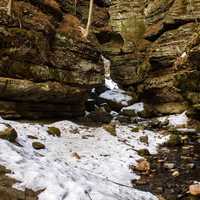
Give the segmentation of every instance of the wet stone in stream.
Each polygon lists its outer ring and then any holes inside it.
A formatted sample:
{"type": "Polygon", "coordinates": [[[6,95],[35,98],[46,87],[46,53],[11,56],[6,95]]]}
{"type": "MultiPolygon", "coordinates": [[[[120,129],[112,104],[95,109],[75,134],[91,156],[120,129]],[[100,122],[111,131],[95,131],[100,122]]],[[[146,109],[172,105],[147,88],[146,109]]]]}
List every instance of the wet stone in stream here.
{"type": "Polygon", "coordinates": [[[137,188],[142,190],[149,191],[162,197],[167,200],[195,200],[200,199],[200,196],[193,196],[189,194],[189,186],[195,182],[193,181],[200,181],[200,146],[198,142],[197,134],[194,133],[189,136],[186,144],[171,146],[164,146],[160,147],[160,152],[156,155],[146,155],[147,160],[151,163],[151,169],[149,174],[140,173],[141,179],[133,182],[133,186],[137,188]]]}

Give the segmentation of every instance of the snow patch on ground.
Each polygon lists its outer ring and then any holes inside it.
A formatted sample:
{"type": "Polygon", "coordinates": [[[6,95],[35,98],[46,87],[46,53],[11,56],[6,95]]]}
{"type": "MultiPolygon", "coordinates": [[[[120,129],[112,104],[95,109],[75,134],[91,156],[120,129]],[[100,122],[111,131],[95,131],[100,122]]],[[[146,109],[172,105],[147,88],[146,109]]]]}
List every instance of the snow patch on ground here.
{"type": "Polygon", "coordinates": [[[7,128],[9,128],[4,124],[0,124],[0,131],[2,131],[6,129],[7,128]]]}
{"type": "Polygon", "coordinates": [[[156,154],[157,152],[157,150],[158,144],[162,144],[166,142],[168,140],[169,136],[162,136],[162,135],[149,130],[140,130],[137,132],[135,132],[133,131],[135,127],[134,125],[130,125],[127,129],[127,126],[120,126],[117,130],[117,134],[121,141],[123,141],[127,144],[134,148],[134,150],[146,149],[152,154],[156,154]],[[140,141],[140,137],[144,137],[144,136],[148,137],[148,143],[144,143],[140,141]]]}
{"type": "Polygon", "coordinates": [[[105,78],[105,85],[108,89],[112,90],[115,89],[119,89],[119,88],[117,84],[118,83],[116,83],[110,78],[105,78]]]}
{"type": "MultiPolygon", "coordinates": [[[[7,123],[17,130],[18,136],[17,141],[21,146],[17,146],[5,140],[0,140],[0,164],[5,166],[13,172],[9,176],[19,181],[13,186],[24,191],[25,187],[36,191],[45,189],[39,196],[39,200],[87,200],[91,199],[96,200],[155,200],[158,198],[147,192],[143,192],[132,188],[130,182],[133,179],[138,179],[137,175],[130,171],[129,166],[135,164],[140,157],[135,150],[146,148],[152,153],[156,153],[156,148],[159,143],[163,143],[165,139],[160,137],[159,135],[151,131],[141,131],[136,133],[131,131],[134,126],[121,126],[117,127],[117,137],[112,136],[102,128],[90,128],[78,125],[69,121],[62,121],[49,125],[43,125],[17,122],[0,119],[0,123],[7,123]],[[47,130],[49,126],[58,127],[61,131],[61,138],[48,135],[47,130]],[[34,150],[32,147],[32,141],[38,141],[42,143],[47,147],[43,150],[34,150]],[[148,134],[148,144],[141,143],[138,138],[148,134]],[[39,139],[30,139],[28,135],[37,137],[39,139]]],[[[3,130],[6,126],[0,124],[0,129],[3,130]]]]}
{"type": "Polygon", "coordinates": [[[166,120],[169,120],[169,124],[175,127],[177,127],[187,125],[188,121],[188,116],[187,118],[186,112],[183,112],[183,113],[175,115],[171,115],[166,117],[163,117],[157,118],[162,122],[166,120]]]}
{"type": "Polygon", "coordinates": [[[127,94],[124,90],[118,89],[114,89],[112,90],[108,90],[101,94],[100,95],[99,97],[104,99],[109,100],[122,105],[124,106],[128,106],[130,101],[132,101],[132,97],[128,95],[127,94]]]}
{"type": "Polygon", "coordinates": [[[120,110],[122,111],[131,110],[135,112],[136,113],[138,113],[144,111],[144,103],[140,102],[141,103],[136,103],[132,105],[127,107],[124,107],[120,110]]]}

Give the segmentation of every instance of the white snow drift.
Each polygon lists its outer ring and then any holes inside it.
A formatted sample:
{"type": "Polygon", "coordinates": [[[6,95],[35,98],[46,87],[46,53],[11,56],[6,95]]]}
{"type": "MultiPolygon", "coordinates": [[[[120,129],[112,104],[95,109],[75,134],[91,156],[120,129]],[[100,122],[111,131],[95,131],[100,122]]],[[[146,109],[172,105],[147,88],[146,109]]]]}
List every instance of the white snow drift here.
{"type": "Polygon", "coordinates": [[[39,200],[131,200],[155,200],[158,198],[147,192],[143,192],[132,188],[130,182],[133,179],[138,179],[137,175],[130,171],[129,165],[136,164],[136,160],[140,158],[135,149],[148,148],[151,153],[155,153],[157,145],[165,140],[157,134],[149,131],[142,131],[137,133],[131,132],[132,126],[121,126],[117,128],[117,137],[112,136],[102,128],[90,128],[78,125],[68,121],[63,121],[48,125],[42,125],[26,123],[22,123],[0,119],[0,128],[2,131],[5,127],[2,123],[7,123],[17,130],[18,136],[17,140],[21,147],[4,140],[0,140],[0,164],[5,166],[13,172],[8,175],[18,181],[13,187],[23,190],[29,188],[35,191],[45,190],[39,194],[39,200]],[[60,138],[48,135],[47,130],[48,126],[53,126],[60,129],[62,134],[60,138]],[[34,150],[32,147],[32,141],[38,141],[43,143],[47,147],[43,150],[34,150]],[[138,137],[148,135],[149,143],[145,144],[139,141],[138,137]],[[30,139],[29,134],[39,139],[30,139]]]}
{"type": "Polygon", "coordinates": [[[127,94],[124,90],[118,89],[114,89],[112,90],[108,90],[98,96],[101,98],[107,100],[112,101],[118,104],[120,104],[124,106],[128,106],[132,100],[132,97],[127,94]]]}

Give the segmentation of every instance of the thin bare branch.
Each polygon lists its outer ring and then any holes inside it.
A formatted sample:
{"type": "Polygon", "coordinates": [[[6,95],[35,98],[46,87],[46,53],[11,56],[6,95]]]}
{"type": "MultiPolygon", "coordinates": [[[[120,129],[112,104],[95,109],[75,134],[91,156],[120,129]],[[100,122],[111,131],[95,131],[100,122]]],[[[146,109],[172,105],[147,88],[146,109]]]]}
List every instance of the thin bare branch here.
{"type": "Polygon", "coordinates": [[[13,6],[14,0],[9,0],[7,7],[7,13],[10,17],[12,14],[13,6]]]}
{"type": "Polygon", "coordinates": [[[84,37],[88,38],[86,37],[88,36],[91,23],[92,19],[92,14],[93,8],[94,0],[90,0],[90,4],[89,8],[88,19],[86,29],[84,36],[84,37]]]}

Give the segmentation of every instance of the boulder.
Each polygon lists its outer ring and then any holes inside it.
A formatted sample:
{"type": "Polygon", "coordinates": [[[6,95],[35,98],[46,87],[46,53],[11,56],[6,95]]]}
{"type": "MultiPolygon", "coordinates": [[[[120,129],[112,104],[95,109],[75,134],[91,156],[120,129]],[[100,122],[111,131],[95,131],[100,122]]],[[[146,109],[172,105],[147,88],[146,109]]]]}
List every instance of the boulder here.
{"type": "Polygon", "coordinates": [[[47,131],[49,135],[60,137],[61,135],[60,129],[55,127],[48,127],[48,130],[47,131]]]}
{"type": "Polygon", "coordinates": [[[190,194],[194,195],[195,196],[200,196],[200,184],[193,184],[189,186],[189,190],[190,194]]]}
{"type": "Polygon", "coordinates": [[[17,137],[17,133],[15,129],[11,127],[8,127],[4,129],[5,130],[0,131],[0,139],[4,139],[10,141],[11,142],[15,142],[17,137]]]}
{"type": "Polygon", "coordinates": [[[40,142],[33,142],[32,145],[34,149],[38,150],[45,149],[45,145],[40,142]]]}

